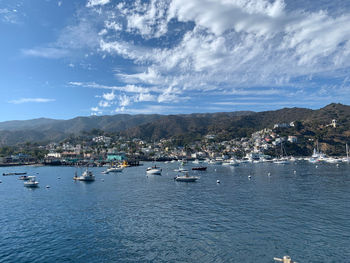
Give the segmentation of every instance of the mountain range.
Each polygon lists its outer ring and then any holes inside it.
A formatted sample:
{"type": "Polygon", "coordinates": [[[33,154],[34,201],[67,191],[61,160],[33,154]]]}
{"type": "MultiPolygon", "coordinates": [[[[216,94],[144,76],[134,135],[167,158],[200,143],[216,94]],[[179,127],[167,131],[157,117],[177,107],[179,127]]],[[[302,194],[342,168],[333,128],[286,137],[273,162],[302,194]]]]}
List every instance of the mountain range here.
{"type": "Polygon", "coordinates": [[[136,115],[123,114],[102,116],[78,117],[67,120],[59,120],[43,118],[21,121],[12,121],[0,122],[0,146],[9,145],[15,145],[19,143],[30,142],[34,142],[43,143],[60,141],[71,135],[78,135],[85,131],[90,131],[96,129],[112,133],[116,133],[129,138],[140,138],[148,140],[158,140],[162,138],[181,137],[196,138],[210,133],[218,135],[223,139],[228,139],[234,137],[241,137],[250,136],[251,133],[264,128],[272,128],[275,123],[288,123],[294,121],[301,121],[305,127],[315,128],[326,125],[332,121],[332,119],[336,119],[342,128],[338,130],[341,136],[348,136],[350,128],[350,106],[332,103],[323,108],[317,110],[313,110],[304,108],[286,108],[274,111],[257,112],[249,111],[226,112],[218,113],[166,115],[155,114],[147,115],[140,114],[136,115]]]}

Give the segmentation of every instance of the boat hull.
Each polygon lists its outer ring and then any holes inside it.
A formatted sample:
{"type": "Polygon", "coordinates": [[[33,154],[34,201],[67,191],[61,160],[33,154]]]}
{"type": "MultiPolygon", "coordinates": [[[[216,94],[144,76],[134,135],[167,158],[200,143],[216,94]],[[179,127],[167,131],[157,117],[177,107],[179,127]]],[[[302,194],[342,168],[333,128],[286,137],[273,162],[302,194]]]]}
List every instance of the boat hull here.
{"type": "Polygon", "coordinates": [[[199,179],[196,177],[183,177],[179,176],[181,177],[177,177],[176,176],[175,181],[180,182],[195,182],[199,179]]]}
{"type": "Polygon", "coordinates": [[[24,185],[26,187],[30,187],[34,188],[40,186],[38,184],[40,183],[37,182],[33,183],[29,182],[25,182],[24,185]]]}

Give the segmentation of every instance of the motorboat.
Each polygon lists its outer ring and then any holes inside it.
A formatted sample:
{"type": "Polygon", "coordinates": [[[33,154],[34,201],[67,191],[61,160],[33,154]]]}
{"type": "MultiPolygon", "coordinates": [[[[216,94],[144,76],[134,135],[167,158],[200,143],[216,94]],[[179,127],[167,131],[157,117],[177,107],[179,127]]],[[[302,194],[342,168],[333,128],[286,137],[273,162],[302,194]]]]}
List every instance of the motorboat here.
{"type": "Polygon", "coordinates": [[[3,176],[18,175],[24,175],[28,173],[26,172],[14,172],[12,173],[3,173],[3,176]]]}
{"type": "Polygon", "coordinates": [[[36,182],[36,177],[34,176],[28,176],[28,179],[25,183],[24,181],[24,186],[27,187],[38,187],[39,182],[37,180],[36,182]]]}
{"type": "Polygon", "coordinates": [[[325,158],[324,161],[327,163],[337,163],[335,164],[340,163],[342,162],[342,159],[339,158],[327,157],[329,158],[325,158]]]}
{"type": "Polygon", "coordinates": [[[184,175],[180,176],[176,176],[174,179],[175,181],[182,182],[196,182],[199,178],[195,176],[189,176],[189,174],[187,173],[184,175]]]}
{"type": "Polygon", "coordinates": [[[274,159],[273,163],[278,164],[288,164],[291,162],[287,159],[289,158],[281,158],[277,159],[274,159]]]}
{"type": "Polygon", "coordinates": [[[18,178],[20,180],[29,180],[30,178],[30,177],[26,175],[23,175],[18,178]]]}
{"type": "Polygon", "coordinates": [[[222,163],[222,161],[220,160],[213,159],[211,160],[207,163],[214,165],[221,165],[222,163]]]}
{"type": "Polygon", "coordinates": [[[201,171],[206,171],[207,167],[202,166],[200,167],[193,167],[192,170],[201,171]]]}
{"type": "Polygon", "coordinates": [[[156,165],[152,167],[148,167],[146,171],[147,174],[160,175],[161,175],[162,169],[158,167],[156,165]]]}
{"type": "Polygon", "coordinates": [[[179,168],[174,170],[176,172],[188,172],[188,169],[187,169],[180,167],[179,168]]]}
{"type": "Polygon", "coordinates": [[[107,173],[114,172],[122,172],[124,168],[122,167],[118,167],[120,166],[116,167],[111,167],[106,170],[107,173]]]}
{"type": "Polygon", "coordinates": [[[95,177],[91,171],[87,170],[85,170],[82,174],[81,176],[77,176],[77,173],[74,174],[76,175],[72,178],[75,180],[82,181],[94,181],[95,179],[95,177]]]}
{"type": "Polygon", "coordinates": [[[239,164],[236,160],[232,159],[231,160],[223,162],[222,165],[225,166],[238,166],[239,164]]]}

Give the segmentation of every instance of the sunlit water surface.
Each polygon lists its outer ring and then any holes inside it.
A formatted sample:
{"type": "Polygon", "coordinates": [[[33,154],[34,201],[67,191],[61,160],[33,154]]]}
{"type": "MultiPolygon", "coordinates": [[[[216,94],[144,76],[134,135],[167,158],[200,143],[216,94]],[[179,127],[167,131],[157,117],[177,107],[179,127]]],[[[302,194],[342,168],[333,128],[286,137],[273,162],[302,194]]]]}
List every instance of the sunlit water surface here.
{"type": "Polygon", "coordinates": [[[28,171],[28,175],[36,175],[41,185],[36,189],[25,188],[17,176],[1,176],[0,193],[0,262],[241,262],[274,262],[272,257],[289,255],[297,262],[350,262],[350,165],[344,164],[339,165],[321,164],[317,166],[307,163],[285,165],[267,164],[242,164],[238,167],[208,166],[207,172],[190,172],[201,177],[196,183],[182,183],[173,181],[178,163],[156,163],[163,168],[162,176],[146,176],[145,170],[152,163],[145,163],[144,166],[128,168],[121,173],[103,175],[104,168],[90,168],[96,176],[96,181],[91,183],[75,182],[71,179],[77,169],[72,167],[22,167],[0,168],[0,173],[28,171]]]}

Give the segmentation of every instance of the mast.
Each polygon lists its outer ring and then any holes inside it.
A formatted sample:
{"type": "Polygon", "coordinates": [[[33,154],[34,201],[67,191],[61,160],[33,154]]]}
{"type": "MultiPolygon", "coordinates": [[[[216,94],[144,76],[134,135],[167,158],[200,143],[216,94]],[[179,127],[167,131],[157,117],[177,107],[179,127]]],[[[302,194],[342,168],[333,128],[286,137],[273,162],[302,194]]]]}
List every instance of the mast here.
{"type": "Polygon", "coordinates": [[[346,142],[346,152],[347,158],[347,162],[349,162],[349,154],[348,145],[346,142]]]}

